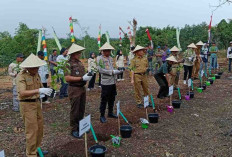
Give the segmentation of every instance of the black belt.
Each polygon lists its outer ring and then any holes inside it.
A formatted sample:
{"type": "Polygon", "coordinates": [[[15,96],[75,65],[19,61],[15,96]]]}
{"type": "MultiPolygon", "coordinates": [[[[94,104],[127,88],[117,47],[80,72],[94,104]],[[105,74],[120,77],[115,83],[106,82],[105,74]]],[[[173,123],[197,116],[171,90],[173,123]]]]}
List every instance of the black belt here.
{"type": "Polygon", "coordinates": [[[133,74],[141,75],[145,75],[147,73],[135,73],[133,74]]]}
{"type": "Polygon", "coordinates": [[[73,85],[69,84],[69,86],[76,87],[84,87],[86,85],[73,85]]]}
{"type": "Polygon", "coordinates": [[[24,100],[20,100],[20,102],[36,102],[40,99],[26,99],[24,100]]]}

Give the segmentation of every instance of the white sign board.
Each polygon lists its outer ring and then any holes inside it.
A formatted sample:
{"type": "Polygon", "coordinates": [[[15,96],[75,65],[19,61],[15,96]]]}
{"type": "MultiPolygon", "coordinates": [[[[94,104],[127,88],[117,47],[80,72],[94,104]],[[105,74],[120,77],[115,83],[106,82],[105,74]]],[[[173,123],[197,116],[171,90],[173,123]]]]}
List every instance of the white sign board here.
{"type": "Polygon", "coordinates": [[[173,93],[174,88],[173,85],[169,87],[169,95],[172,95],[173,93]]]}
{"type": "Polygon", "coordinates": [[[117,105],[116,103],[117,109],[117,116],[119,116],[120,110],[120,101],[118,101],[117,105]]]}
{"type": "Polygon", "coordinates": [[[149,107],[149,96],[145,96],[147,97],[144,97],[144,107],[145,109],[148,105],[149,107]]]}
{"type": "Polygon", "coordinates": [[[3,149],[1,152],[0,150],[0,157],[5,157],[5,154],[3,149]]]}
{"type": "Polygon", "coordinates": [[[188,81],[188,87],[191,87],[192,82],[190,78],[188,81]]]}
{"type": "Polygon", "coordinates": [[[202,69],[201,73],[201,77],[203,77],[204,71],[202,69]]]}
{"type": "Polygon", "coordinates": [[[90,120],[91,116],[89,115],[87,116],[79,122],[79,136],[81,136],[89,130],[90,128],[91,121],[90,120]]]}

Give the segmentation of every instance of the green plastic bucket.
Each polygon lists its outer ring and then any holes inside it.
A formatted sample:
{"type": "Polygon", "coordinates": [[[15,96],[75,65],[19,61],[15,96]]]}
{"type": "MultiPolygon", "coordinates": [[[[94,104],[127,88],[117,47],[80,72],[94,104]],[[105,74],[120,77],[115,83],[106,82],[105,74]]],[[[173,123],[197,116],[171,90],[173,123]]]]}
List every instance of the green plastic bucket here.
{"type": "Polygon", "coordinates": [[[206,86],[210,86],[210,82],[208,81],[206,81],[206,86]]]}
{"type": "Polygon", "coordinates": [[[197,88],[197,92],[200,93],[202,93],[202,88],[197,88]]]}
{"type": "Polygon", "coordinates": [[[214,80],[215,82],[216,78],[215,76],[211,78],[213,79],[211,80],[214,80]]]}
{"type": "Polygon", "coordinates": [[[143,129],[147,129],[148,128],[148,124],[143,124],[142,122],[142,125],[141,125],[143,129]]]}

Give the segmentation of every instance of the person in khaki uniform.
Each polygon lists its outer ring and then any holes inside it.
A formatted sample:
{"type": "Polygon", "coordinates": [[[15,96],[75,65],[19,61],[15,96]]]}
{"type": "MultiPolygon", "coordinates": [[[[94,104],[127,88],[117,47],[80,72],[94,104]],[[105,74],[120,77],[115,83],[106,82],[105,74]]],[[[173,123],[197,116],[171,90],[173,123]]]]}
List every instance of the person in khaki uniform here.
{"type": "Polygon", "coordinates": [[[196,44],[197,48],[195,52],[196,57],[194,62],[192,75],[193,79],[197,79],[199,75],[200,66],[202,61],[201,56],[200,57],[202,46],[205,44],[201,41],[200,41],[196,44]]]}
{"type": "Polygon", "coordinates": [[[149,96],[148,81],[147,77],[146,72],[148,68],[148,61],[146,57],[144,56],[146,48],[145,48],[141,46],[137,45],[133,52],[135,55],[135,56],[131,61],[131,67],[132,73],[131,82],[134,86],[135,94],[135,99],[137,103],[137,107],[139,108],[143,107],[143,100],[141,96],[141,91],[143,88],[144,96],[149,96]]]}
{"type": "Polygon", "coordinates": [[[80,59],[82,51],[86,49],[74,43],[71,46],[68,51],[68,55],[70,55],[70,59],[68,61],[69,65],[70,73],[65,73],[65,77],[66,83],[67,81],[69,85],[68,90],[68,95],[70,100],[71,106],[70,117],[71,135],[76,138],[80,138],[79,135],[79,121],[84,118],[86,99],[86,90],[85,86],[87,81],[91,80],[92,76],[87,76],[89,75],[85,73],[85,69],[83,64],[81,63],[80,59]]]}
{"type": "Polygon", "coordinates": [[[171,53],[172,53],[171,56],[172,56],[178,61],[172,65],[172,68],[171,73],[174,75],[171,75],[170,80],[170,84],[173,85],[174,85],[174,89],[177,89],[178,87],[179,78],[180,74],[180,68],[179,70],[180,64],[181,63],[185,62],[182,60],[180,60],[180,58],[178,54],[179,50],[180,51],[175,45],[174,47],[170,49],[171,53]]]}
{"type": "MultiPolygon", "coordinates": [[[[48,88],[42,88],[42,85],[40,77],[38,73],[38,71],[39,67],[44,65],[45,63],[43,61],[33,54],[30,55],[30,56],[25,59],[25,61],[20,64],[20,67],[25,69],[19,73],[16,79],[17,88],[19,103],[20,101],[20,112],[24,122],[25,127],[26,141],[26,156],[29,157],[37,157],[37,148],[41,146],[42,139],[43,135],[43,117],[42,113],[41,106],[39,99],[40,98],[44,97],[46,95],[50,96],[52,92],[52,89],[48,88]]],[[[42,153],[46,154],[49,152],[45,151],[42,153]]]]}

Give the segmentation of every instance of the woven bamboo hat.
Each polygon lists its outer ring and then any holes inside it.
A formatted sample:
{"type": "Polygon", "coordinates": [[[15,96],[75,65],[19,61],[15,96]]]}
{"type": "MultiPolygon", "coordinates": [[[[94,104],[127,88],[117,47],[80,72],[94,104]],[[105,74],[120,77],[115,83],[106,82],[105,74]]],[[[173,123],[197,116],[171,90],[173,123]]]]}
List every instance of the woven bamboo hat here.
{"type": "Polygon", "coordinates": [[[135,53],[137,51],[141,50],[145,50],[146,48],[139,45],[137,45],[134,50],[133,53],[135,53]]]}
{"type": "Polygon", "coordinates": [[[74,43],[73,43],[69,49],[68,51],[68,55],[78,52],[80,52],[84,50],[85,50],[85,48],[74,43]]]}
{"type": "Polygon", "coordinates": [[[169,57],[165,60],[168,61],[177,62],[177,61],[174,56],[170,56],[172,57],[169,57]]]}
{"type": "Polygon", "coordinates": [[[200,41],[195,45],[198,46],[203,46],[205,44],[201,41],[200,41]]]}
{"type": "Polygon", "coordinates": [[[25,68],[32,68],[39,67],[47,64],[45,63],[47,62],[44,62],[39,58],[32,53],[32,54],[29,55],[20,65],[20,67],[25,68]]]}
{"type": "Polygon", "coordinates": [[[99,49],[100,51],[105,50],[116,50],[107,42],[99,49]]]}
{"type": "Polygon", "coordinates": [[[180,50],[175,46],[171,48],[170,51],[173,52],[179,52],[180,50]]]}
{"type": "Polygon", "coordinates": [[[190,48],[197,48],[195,44],[193,43],[192,43],[186,47],[190,48]]]}

